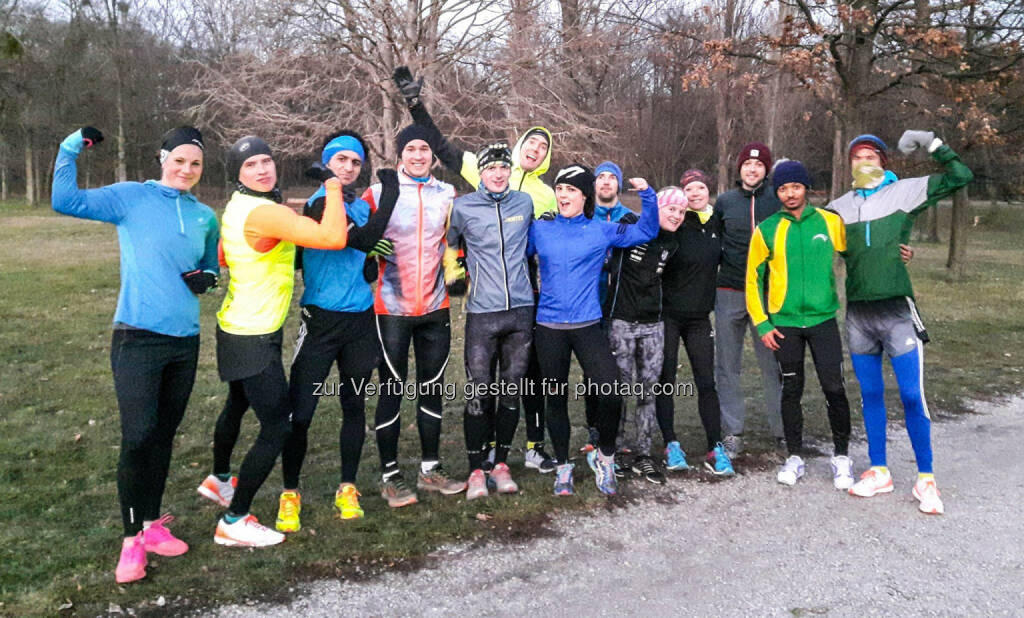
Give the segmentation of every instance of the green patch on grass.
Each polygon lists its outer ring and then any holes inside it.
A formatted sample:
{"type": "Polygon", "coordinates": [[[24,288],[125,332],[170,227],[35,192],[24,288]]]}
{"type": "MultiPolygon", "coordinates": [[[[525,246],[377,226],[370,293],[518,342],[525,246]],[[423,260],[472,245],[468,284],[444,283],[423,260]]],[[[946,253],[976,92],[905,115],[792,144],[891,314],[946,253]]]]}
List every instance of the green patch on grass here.
{"type": "MultiPolygon", "coordinates": [[[[248,598],[285,598],[294,584],[322,577],[361,578],[386,570],[415,568],[430,563],[437,548],[453,543],[492,542],[540,534],[553,511],[622,503],[639,496],[665,497],[635,483],[626,487],[623,498],[612,503],[597,494],[584,461],[577,460],[577,497],[557,499],[550,494],[553,478],[522,469],[522,452],[513,453],[511,464],[522,493],[467,504],[463,499],[421,495],[421,505],[390,511],[375,489],[379,460],[369,427],[358,481],[367,518],[344,523],[333,517],[332,502],[339,475],[337,436],[342,416],[336,399],[322,400],[314,422],[303,477],[303,529],[278,547],[259,551],[227,549],[211,543],[220,508],[199,498],[194,489],[211,468],[212,426],[226,394],[216,375],[213,342],[214,314],[224,294],[218,290],[202,300],[203,334],[198,378],[177,440],[163,508],[178,517],[172,529],[192,546],[181,558],[152,557],[148,579],[130,586],[117,586],[112,578],[121,538],[115,479],[120,426],[109,369],[110,324],[118,289],[117,239],[114,227],[57,216],[44,207],[0,203],[0,340],[4,341],[0,378],[0,593],[0,614],[51,615],[70,602],[70,613],[103,614],[110,604],[153,611],[161,595],[177,610],[248,598]]],[[[945,271],[946,245],[919,245],[911,269],[918,301],[933,340],[926,349],[928,398],[934,416],[960,411],[967,399],[997,397],[1021,390],[1024,314],[1016,309],[1024,299],[1024,251],[1018,237],[1024,223],[1024,207],[977,206],[978,225],[970,230],[966,279],[952,282],[945,271]]],[[[747,347],[743,380],[748,406],[747,444],[756,452],[736,463],[740,472],[772,466],[772,446],[761,411],[760,380],[751,348],[747,347]]],[[[455,476],[466,475],[460,400],[445,403],[441,457],[455,476]]],[[[678,397],[676,428],[693,463],[705,447],[694,398],[678,397]]],[[[824,400],[814,379],[809,377],[804,400],[808,434],[827,440],[824,400]]],[[[410,476],[418,462],[419,445],[410,404],[403,411],[401,465],[410,476]]],[[[453,345],[447,377],[462,386],[462,305],[453,305],[453,345]]],[[[252,509],[266,523],[273,524],[281,472],[274,471],[252,509]]],[[[248,416],[234,460],[238,462],[255,437],[256,421],[248,416]]],[[[862,435],[856,380],[847,374],[856,435],[862,435]]],[[[902,416],[894,381],[889,372],[887,398],[893,419],[902,416]]],[[[290,357],[297,321],[291,317],[286,327],[286,359],[290,357]]],[[[581,402],[570,402],[574,428],[583,427],[581,402]]],[[[694,473],[672,483],[707,481],[694,473]]],[[[679,381],[691,379],[684,360],[679,381]]],[[[582,444],[583,432],[575,432],[573,449],[582,444]]],[[[522,424],[515,443],[523,444],[522,424]]],[[[370,419],[375,401],[367,401],[370,419]]]]}

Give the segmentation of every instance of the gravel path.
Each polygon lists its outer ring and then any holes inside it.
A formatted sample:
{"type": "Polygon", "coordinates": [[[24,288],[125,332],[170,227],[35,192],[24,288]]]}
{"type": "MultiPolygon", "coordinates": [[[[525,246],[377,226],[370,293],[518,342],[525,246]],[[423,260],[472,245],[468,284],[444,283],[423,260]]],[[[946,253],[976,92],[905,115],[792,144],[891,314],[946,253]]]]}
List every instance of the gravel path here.
{"type": "MultiPolygon", "coordinates": [[[[644,501],[626,508],[560,517],[551,524],[555,535],[513,545],[495,543],[479,549],[449,548],[437,552],[435,566],[407,574],[390,573],[363,583],[324,581],[301,588],[290,606],[253,605],[221,608],[219,616],[288,616],[527,615],[569,616],[626,614],[669,615],[906,615],[911,614],[1024,615],[1024,536],[1013,500],[1024,494],[1024,458],[1016,458],[1022,436],[1024,396],[1002,405],[976,404],[977,413],[940,421],[933,426],[938,478],[947,510],[943,517],[920,514],[910,491],[915,475],[912,452],[903,427],[890,426],[890,461],[897,492],[870,499],[856,499],[832,489],[826,457],[810,459],[807,474],[794,489],[776,484],[773,471],[755,472],[713,485],[684,481],[669,484],[676,502],[644,501]]],[[[857,473],[867,465],[866,443],[851,446],[857,473]]],[[[580,482],[593,482],[588,470],[580,482]]]]}

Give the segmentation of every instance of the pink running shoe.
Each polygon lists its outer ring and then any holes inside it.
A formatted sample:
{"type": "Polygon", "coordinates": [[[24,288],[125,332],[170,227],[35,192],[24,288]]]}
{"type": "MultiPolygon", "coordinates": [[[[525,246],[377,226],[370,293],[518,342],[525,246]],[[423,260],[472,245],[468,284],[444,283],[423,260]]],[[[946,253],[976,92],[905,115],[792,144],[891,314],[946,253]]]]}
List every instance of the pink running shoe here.
{"type": "Polygon", "coordinates": [[[117,583],[128,583],[146,578],[146,571],[147,561],[145,545],[141,531],[134,537],[124,538],[118,564],[115,571],[115,578],[117,583]]]}
{"type": "Polygon", "coordinates": [[[514,480],[511,478],[510,471],[506,463],[503,462],[496,465],[490,474],[490,479],[494,482],[498,493],[517,493],[518,487],[514,480]]]}
{"type": "Polygon", "coordinates": [[[178,556],[187,552],[189,548],[185,542],[173,536],[165,526],[175,519],[170,514],[166,514],[142,531],[146,552],[168,557],[178,556]]]}

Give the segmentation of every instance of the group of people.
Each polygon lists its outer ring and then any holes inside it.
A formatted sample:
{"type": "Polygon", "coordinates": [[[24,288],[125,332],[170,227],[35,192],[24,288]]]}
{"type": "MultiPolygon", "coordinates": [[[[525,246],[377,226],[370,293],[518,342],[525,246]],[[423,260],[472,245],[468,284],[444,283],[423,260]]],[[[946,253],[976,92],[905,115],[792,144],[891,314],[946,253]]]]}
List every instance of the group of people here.
{"type": "Polygon", "coordinates": [[[973,178],[956,154],[930,132],[906,131],[899,150],[927,149],[945,172],[901,181],[887,168],[889,149],[877,136],[862,135],[849,144],[854,189],[823,209],[807,203],[811,177],[799,161],[773,162],[768,146],[750,142],[737,154],[738,187],[709,202],[713,181],[703,170],[687,170],[677,185],[655,192],[643,178],[627,179],[642,204],[637,214],[618,200],[627,183],[616,163],[570,164],[556,173],[553,189],[542,181],[551,161],[553,134],[544,127],[529,128],[510,149],[503,141],[465,152],[443,137],[420,98],[422,84],[402,66],[393,77],[414,121],[397,134],[398,169],[378,169],[377,180],[358,198],[353,187],[369,184],[369,147],[358,133],[343,130],[327,137],[309,176],[322,183],[299,214],[282,203],[273,151],[262,138],[247,135],[228,151],[228,174],[237,183],[220,220],[190,192],[202,175],[204,142],[198,129],[183,126],[166,133],[158,153],[161,180],[80,190],[76,179],[78,154],[104,138],[88,126],[62,141],[54,168],[53,207],[59,213],[116,224],[120,240],[121,281],[110,355],[123,433],[117,475],[124,534],[115,580],[123,583],[145,578],[148,553],[181,556],[189,547],[170,532],[160,508],[174,438],[194,384],[199,348],[199,296],[218,285],[222,265],[229,271],[227,290],[216,320],[217,369],[229,392],[214,429],[213,469],[197,491],[227,509],[216,525],[215,543],[232,546],[269,546],[300,529],[300,480],[312,418],[333,365],[343,415],[339,438],[341,476],[334,504],[341,519],[363,518],[356,481],[365,434],[365,387],[376,367],[380,383],[373,423],[381,466],[380,494],[392,508],[417,503],[417,491],[478,498],[519,491],[507,462],[522,409],[526,427],[525,467],[553,474],[555,495],[574,494],[567,384],[573,354],[582,368],[588,442],[583,450],[600,492],[615,495],[618,478],[630,472],[653,483],[665,482],[663,469],[686,470],[690,465],[674,430],[674,396],[680,339],[691,364],[706,443],[703,465],[713,474],[730,475],[743,445],[745,410],[740,374],[745,332],[751,331],[764,385],[764,406],[770,429],[789,452],[777,481],[792,486],[804,473],[801,399],[804,383],[804,350],[808,345],[825,395],[835,451],[831,461],[834,486],[862,498],[894,490],[885,459],[886,423],[882,355],[891,357],[920,474],[913,490],[924,513],[943,512],[932,471],[929,418],[922,387],[924,333],[905,266],[907,240],[914,217],[973,178]],[[465,295],[464,361],[467,385],[463,422],[469,474],[465,481],[446,472],[439,457],[444,378],[451,338],[450,296],[465,295]],[[844,386],[833,261],[836,251],[846,259],[847,347],[860,385],[871,467],[855,483],[849,454],[850,408],[844,386]],[[401,403],[412,393],[422,454],[413,487],[398,464],[401,403]],[[261,525],[249,509],[280,455],[284,477],[275,530],[261,525]],[[302,272],[301,320],[289,376],[282,361],[282,332],[292,299],[296,269],[302,272]],[[244,413],[251,407],[260,425],[258,435],[233,475],[231,461],[244,413]],[[436,159],[475,189],[461,195],[431,173],[436,159]],[[663,461],[651,456],[656,424],[665,445],[663,461]],[[408,376],[411,343],[416,376],[408,376]],[[554,455],[544,449],[546,428],[554,455]]]}

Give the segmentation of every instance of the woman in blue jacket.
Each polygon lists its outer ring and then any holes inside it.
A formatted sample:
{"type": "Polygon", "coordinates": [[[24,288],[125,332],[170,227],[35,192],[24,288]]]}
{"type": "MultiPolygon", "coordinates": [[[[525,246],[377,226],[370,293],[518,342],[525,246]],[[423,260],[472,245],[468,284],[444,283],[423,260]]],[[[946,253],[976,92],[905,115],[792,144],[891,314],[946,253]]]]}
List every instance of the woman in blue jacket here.
{"type": "Polygon", "coordinates": [[[594,219],[594,174],[583,164],[574,164],[559,171],[554,184],[558,214],[543,217],[530,227],[528,254],[538,257],[541,288],[537,311],[535,338],[548,403],[547,418],[558,467],[554,490],[556,495],[571,495],[573,491],[573,464],[568,462],[570,427],[568,415],[568,378],[571,354],[575,354],[584,372],[587,392],[598,395],[597,426],[600,438],[598,449],[587,454],[588,463],[595,472],[598,489],[605,494],[616,494],[614,467],[615,446],[621,411],[621,398],[615,388],[619,380],[619,371],[600,323],[602,312],[598,295],[598,280],[607,251],[612,247],[628,247],[651,240],[659,230],[656,194],[641,177],[629,180],[642,199],[642,213],[636,226],[594,219]]]}
{"type": "Polygon", "coordinates": [[[170,516],[160,517],[160,506],[170,462],[173,439],[184,414],[194,382],[199,349],[199,295],[215,285],[219,271],[217,258],[218,230],[216,215],[189,192],[201,177],[203,165],[203,138],[197,129],[185,126],[166,133],[158,155],[162,173],[160,181],[125,182],[86,191],[78,188],[76,159],[82,150],[104,139],[99,131],[88,126],[71,134],[61,143],[55,163],[51,201],[55,212],[116,224],[120,243],[120,290],[114,317],[111,362],[123,433],[116,477],[125,533],[115,579],[121,584],[145,578],[146,552],[172,557],[185,553],[189,547],[166,529],[170,516]]]}

